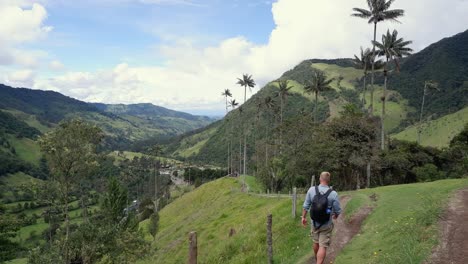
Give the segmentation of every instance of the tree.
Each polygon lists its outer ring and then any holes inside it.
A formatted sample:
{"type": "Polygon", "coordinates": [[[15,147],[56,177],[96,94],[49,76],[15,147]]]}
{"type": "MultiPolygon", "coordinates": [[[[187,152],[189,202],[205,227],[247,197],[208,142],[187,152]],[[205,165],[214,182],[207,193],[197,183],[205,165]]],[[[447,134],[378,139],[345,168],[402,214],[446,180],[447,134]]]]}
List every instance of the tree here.
{"type": "Polygon", "coordinates": [[[157,232],[159,228],[159,213],[156,211],[150,216],[149,229],[150,234],[154,237],[152,238],[155,239],[157,232]]]}
{"type": "Polygon", "coordinates": [[[435,90],[439,92],[438,83],[435,82],[430,80],[429,81],[425,81],[423,93],[421,108],[420,112],[420,116],[418,132],[418,144],[422,144],[421,143],[422,123],[424,107],[425,103],[425,99],[426,95],[435,90]]]}
{"type": "MultiPolygon", "coordinates": [[[[228,101],[228,97],[232,97],[232,95],[229,89],[225,89],[223,93],[222,94],[225,98],[226,115],[227,117],[228,112],[228,108],[229,106],[228,101]]],[[[228,173],[229,175],[230,165],[231,167],[230,160],[230,143],[228,140],[227,149],[227,165],[228,173]]]]}
{"type": "MultiPolygon", "coordinates": [[[[253,75],[243,74],[242,78],[238,78],[238,80],[237,84],[238,84],[243,87],[244,87],[244,105],[246,102],[246,91],[248,86],[250,90],[256,85],[254,79],[253,81],[252,76],[253,75]]],[[[247,173],[246,169],[247,157],[247,136],[243,128],[244,140],[244,153],[243,158],[244,162],[243,167],[243,174],[245,174],[247,173]]]]}
{"type": "Polygon", "coordinates": [[[17,251],[21,249],[20,245],[16,242],[11,240],[16,236],[21,224],[18,220],[8,215],[0,214],[0,262],[8,261],[15,258],[17,251]]]}
{"type": "Polygon", "coordinates": [[[124,216],[124,210],[127,205],[127,192],[121,185],[115,177],[111,177],[108,182],[108,186],[107,190],[108,190],[104,197],[102,205],[102,209],[105,215],[109,220],[111,222],[115,224],[119,223],[124,216]]]}
{"type": "MultiPolygon", "coordinates": [[[[234,167],[233,163],[234,161],[234,152],[232,150],[233,146],[232,141],[232,132],[231,130],[230,137],[231,135],[230,144],[231,167],[234,167]]],[[[234,109],[240,104],[234,99],[230,99],[228,103],[230,108],[234,109]]],[[[241,168],[239,166],[239,172],[241,168]]],[[[232,131],[232,126],[231,129],[232,131]]]]}
{"type": "Polygon", "coordinates": [[[374,64],[374,69],[377,70],[381,68],[382,66],[382,61],[380,60],[375,61],[375,56],[372,55],[372,50],[368,48],[367,47],[364,51],[362,47],[361,46],[360,55],[361,56],[354,55],[354,61],[356,68],[364,70],[363,71],[363,81],[362,102],[364,108],[366,104],[365,95],[366,97],[367,87],[367,79],[368,73],[371,69],[373,62],[374,64]]]}
{"type": "Polygon", "coordinates": [[[318,111],[318,97],[320,93],[333,89],[330,85],[333,80],[334,79],[328,79],[327,81],[327,76],[321,71],[318,71],[318,70],[313,73],[312,78],[304,87],[304,90],[308,93],[314,93],[315,97],[314,121],[316,124],[318,121],[317,115],[318,111]]]}
{"type": "Polygon", "coordinates": [[[395,29],[392,33],[388,30],[386,34],[382,35],[382,42],[375,42],[374,44],[378,49],[378,56],[384,56],[386,60],[384,64],[384,87],[382,99],[381,131],[381,149],[384,150],[385,148],[385,126],[384,124],[386,112],[385,111],[387,91],[388,75],[388,63],[393,60],[395,67],[398,72],[399,68],[399,63],[398,59],[411,54],[412,49],[406,46],[411,45],[412,41],[406,41],[402,38],[398,38],[398,33],[395,29]]]}
{"type": "Polygon", "coordinates": [[[288,92],[293,88],[292,86],[288,86],[288,80],[280,80],[276,82],[278,82],[278,86],[279,90],[277,93],[277,95],[280,99],[280,128],[281,126],[280,133],[280,138],[279,143],[281,149],[282,143],[282,135],[283,117],[284,105],[290,93],[288,92]]]}
{"type": "MultiPolygon", "coordinates": [[[[390,10],[391,5],[396,0],[367,0],[368,10],[360,8],[353,8],[354,13],[351,16],[367,19],[369,24],[374,24],[374,36],[373,40],[372,57],[375,57],[375,44],[377,33],[377,24],[387,20],[391,21],[398,22],[397,18],[404,16],[404,10],[398,9],[390,10]]],[[[371,97],[370,99],[371,101],[369,110],[372,115],[373,112],[373,97],[374,89],[375,67],[375,61],[372,61],[371,74],[371,97]]]]}
{"type": "Polygon", "coordinates": [[[69,196],[72,189],[80,180],[88,175],[97,165],[97,156],[96,149],[103,137],[103,133],[98,127],[86,123],[80,120],[76,119],[69,121],[60,123],[58,127],[52,131],[42,136],[39,140],[41,150],[45,155],[50,169],[51,179],[57,183],[59,187],[59,198],[65,218],[65,238],[62,245],[63,251],[63,258],[68,262],[70,258],[68,250],[69,248],[68,244],[70,229],[68,210],[69,196]]]}

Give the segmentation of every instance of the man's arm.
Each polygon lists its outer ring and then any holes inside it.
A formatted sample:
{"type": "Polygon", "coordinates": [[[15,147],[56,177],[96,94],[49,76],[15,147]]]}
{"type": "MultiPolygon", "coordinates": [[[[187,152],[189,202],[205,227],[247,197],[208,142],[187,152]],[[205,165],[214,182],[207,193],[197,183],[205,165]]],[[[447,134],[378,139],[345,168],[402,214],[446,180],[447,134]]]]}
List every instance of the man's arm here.
{"type": "Polygon", "coordinates": [[[336,199],[335,197],[332,207],[333,205],[333,219],[335,219],[336,220],[341,213],[342,210],[341,209],[339,198],[338,194],[336,194],[336,199]]]}
{"type": "Polygon", "coordinates": [[[309,190],[308,192],[307,192],[305,201],[304,201],[302,213],[301,220],[302,225],[305,227],[307,226],[307,219],[306,217],[311,205],[310,189],[309,190]]]}

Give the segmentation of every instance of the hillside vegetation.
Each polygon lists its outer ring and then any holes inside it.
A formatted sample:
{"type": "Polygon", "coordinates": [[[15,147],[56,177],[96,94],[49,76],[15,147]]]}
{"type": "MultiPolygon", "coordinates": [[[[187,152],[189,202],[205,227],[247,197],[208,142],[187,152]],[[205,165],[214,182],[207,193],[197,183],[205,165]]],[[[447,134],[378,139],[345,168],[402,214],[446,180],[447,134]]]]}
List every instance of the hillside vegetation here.
{"type": "MultiPolygon", "coordinates": [[[[197,231],[199,263],[262,263],[266,261],[266,217],[268,213],[273,213],[274,262],[279,263],[304,263],[311,255],[311,242],[306,229],[300,227],[299,219],[291,217],[291,198],[275,197],[268,198],[239,192],[240,182],[233,178],[224,178],[204,185],[181,197],[160,212],[160,227],[153,244],[156,251],[154,255],[138,263],[186,263],[188,252],[187,236],[190,231],[197,231]],[[230,228],[235,228],[236,234],[229,238],[230,228]]],[[[359,236],[355,237],[342,251],[335,263],[419,263],[427,257],[431,249],[437,242],[436,222],[442,205],[454,190],[468,186],[468,179],[461,179],[424,183],[383,187],[339,194],[352,196],[345,213],[352,214],[361,206],[370,205],[375,208],[366,221],[359,236]],[[395,241],[407,241],[403,244],[405,251],[401,252],[401,245],[395,241]],[[378,198],[375,202],[369,199],[370,194],[378,198]]],[[[300,194],[297,205],[298,215],[304,198],[300,194]]],[[[147,222],[143,222],[142,227],[145,231],[147,222]]]]}
{"type": "MultiPolygon", "coordinates": [[[[421,127],[422,130],[421,135],[421,144],[425,146],[443,147],[447,147],[452,139],[459,133],[463,130],[463,128],[468,122],[468,107],[466,107],[459,111],[452,114],[449,114],[437,119],[425,122],[421,127]]],[[[395,135],[394,134],[394,138],[402,140],[417,141],[417,137],[419,126],[415,125],[407,128],[403,131],[395,135]]]]}

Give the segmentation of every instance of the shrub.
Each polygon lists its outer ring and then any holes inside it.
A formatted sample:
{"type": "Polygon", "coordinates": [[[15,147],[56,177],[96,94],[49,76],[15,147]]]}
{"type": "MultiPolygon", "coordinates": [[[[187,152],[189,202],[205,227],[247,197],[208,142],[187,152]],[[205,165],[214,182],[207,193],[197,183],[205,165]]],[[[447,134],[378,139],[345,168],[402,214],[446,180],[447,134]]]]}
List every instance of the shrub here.
{"type": "Polygon", "coordinates": [[[433,181],[445,178],[445,176],[443,172],[439,171],[437,167],[433,164],[425,164],[424,166],[413,168],[412,172],[416,175],[416,179],[421,182],[424,182],[433,181]]]}

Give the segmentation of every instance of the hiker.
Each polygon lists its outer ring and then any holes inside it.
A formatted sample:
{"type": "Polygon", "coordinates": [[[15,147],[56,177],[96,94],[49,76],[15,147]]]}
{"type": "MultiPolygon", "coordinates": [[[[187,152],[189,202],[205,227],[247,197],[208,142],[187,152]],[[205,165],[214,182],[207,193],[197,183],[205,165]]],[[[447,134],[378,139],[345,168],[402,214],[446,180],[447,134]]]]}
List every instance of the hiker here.
{"type": "Polygon", "coordinates": [[[341,212],[340,204],[337,192],[333,190],[329,187],[330,179],[330,172],[322,172],[320,176],[320,186],[312,186],[308,191],[303,205],[302,224],[305,228],[307,225],[307,220],[306,216],[308,211],[310,211],[311,220],[311,235],[313,238],[313,249],[315,254],[316,264],[323,264],[325,259],[327,249],[330,245],[332,232],[334,227],[333,220],[337,219],[341,212]]]}

